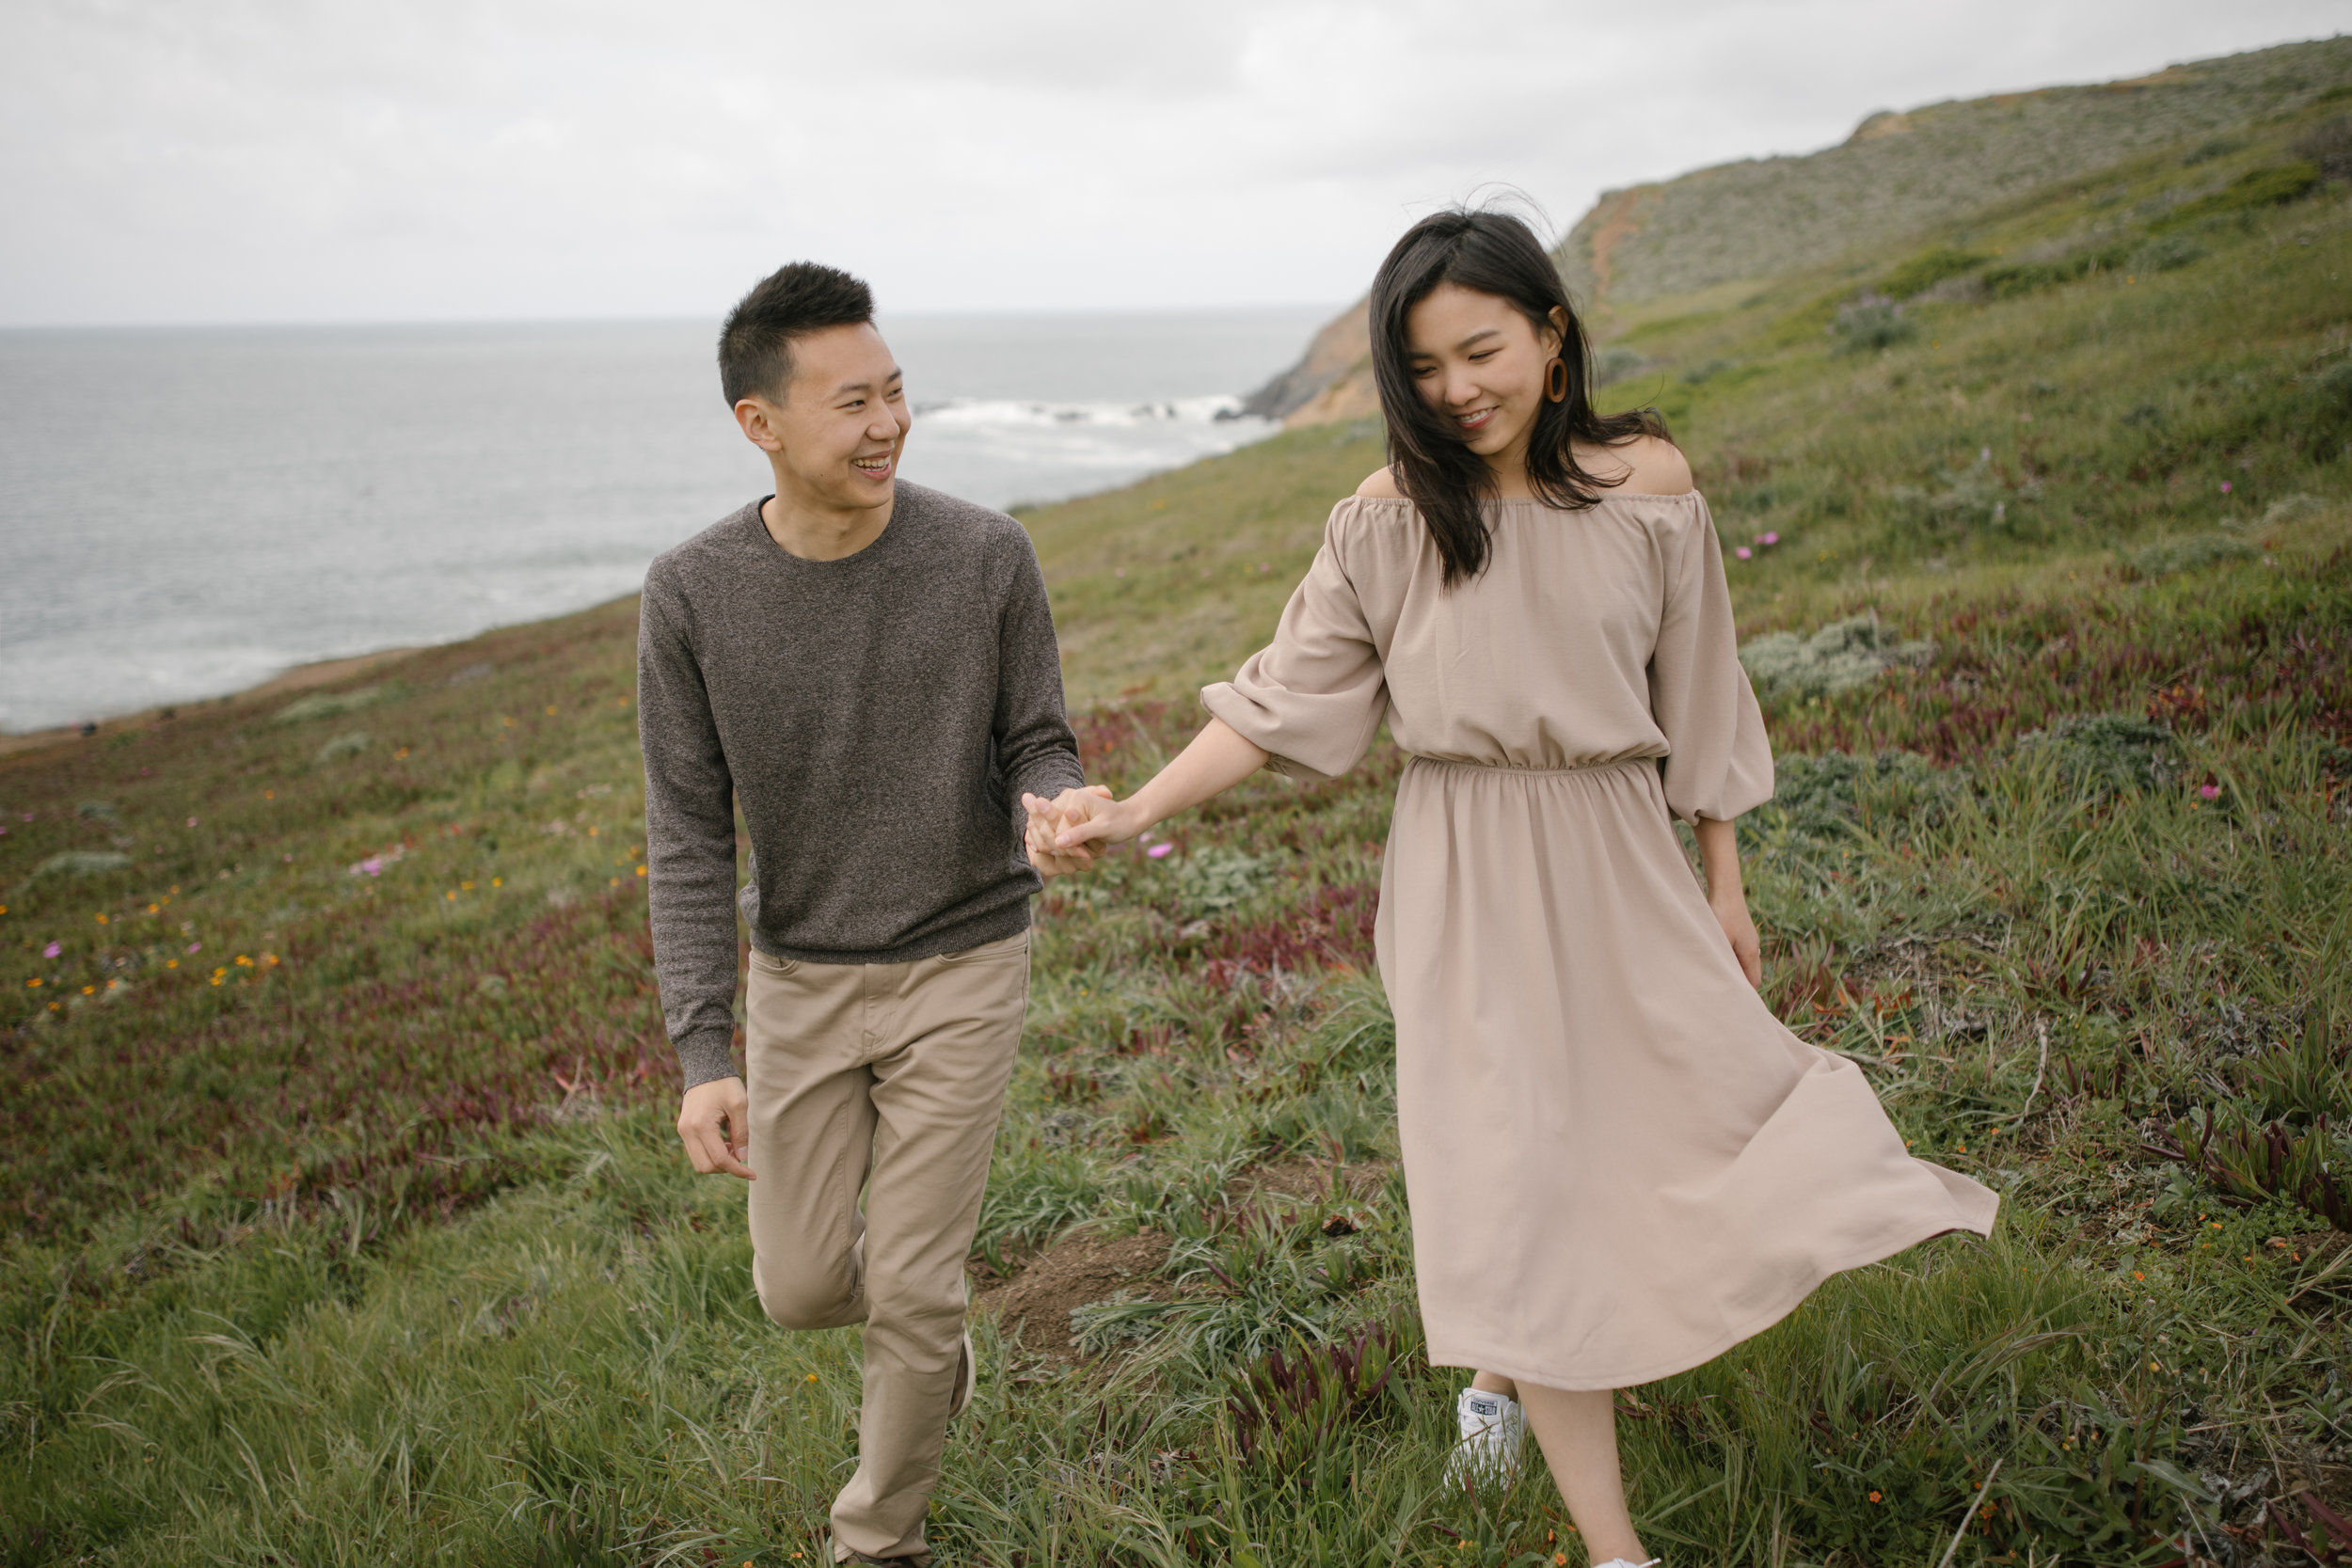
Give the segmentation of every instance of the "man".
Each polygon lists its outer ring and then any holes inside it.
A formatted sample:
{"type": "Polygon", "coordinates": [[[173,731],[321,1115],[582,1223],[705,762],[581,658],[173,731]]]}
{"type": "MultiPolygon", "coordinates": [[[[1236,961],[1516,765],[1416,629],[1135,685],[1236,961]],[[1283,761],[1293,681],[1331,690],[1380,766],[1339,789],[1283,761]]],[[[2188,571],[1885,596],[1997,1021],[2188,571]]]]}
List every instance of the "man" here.
{"type": "Polygon", "coordinates": [[[1084,864],[1083,857],[1025,856],[1018,801],[1083,784],[1041,571],[1025,531],[1009,517],[896,479],[910,421],[900,372],[875,326],[869,289],[841,271],[800,261],[758,283],[727,318],[718,352],[723,391],[746,437],[769,455],[775,490],[654,561],[644,589],[639,667],[652,928],[664,1017],[685,1075],[677,1130],[697,1170],[747,1180],[756,1292],[771,1319],[788,1329],[866,1325],[859,1465],[832,1509],[834,1561],[926,1563],[925,1519],[947,1426],[975,1387],[963,1273],[1027,998],[1029,900],[1045,874],[1084,864]],[[739,903],[751,933],[744,1077],[732,1061],[738,806],[747,828],[753,865],[739,903]]]}

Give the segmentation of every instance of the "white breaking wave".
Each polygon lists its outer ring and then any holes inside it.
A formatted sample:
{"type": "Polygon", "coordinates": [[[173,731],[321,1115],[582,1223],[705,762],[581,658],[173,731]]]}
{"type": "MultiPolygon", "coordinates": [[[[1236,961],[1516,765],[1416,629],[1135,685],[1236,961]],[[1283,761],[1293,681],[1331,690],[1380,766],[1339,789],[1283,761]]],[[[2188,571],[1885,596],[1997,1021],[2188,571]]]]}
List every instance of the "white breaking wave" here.
{"type": "MultiPolygon", "coordinates": [[[[0,333],[0,731],[40,728],[233,690],[302,661],[467,637],[486,627],[561,613],[630,591],[649,559],[771,488],[767,462],[723,413],[710,373],[707,323],[645,323],[363,328],[0,333]],[[358,400],[373,411],[363,427],[341,414],[358,400]]],[[[920,397],[904,468],[907,479],[993,507],[1045,502],[1131,483],[1273,434],[1267,421],[1232,417],[1232,395],[1169,396],[1176,388],[1251,386],[1288,358],[1323,311],[1168,316],[898,320],[890,339],[920,397]]]]}
{"type": "Polygon", "coordinates": [[[1221,394],[1133,404],[1041,402],[1005,400],[956,400],[915,406],[916,420],[955,427],[1102,425],[1131,428],[1163,424],[1238,423],[1263,430],[1266,421],[1238,419],[1239,398],[1221,394]]]}
{"type": "Polygon", "coordinates": [[[1278,424],[1237,415],[1238,399],[1228,394],[1120,403],[962,398],[916,407],[904,459],[906,477],[993,504],[1049,502],[1226,452],[1276,432],[1278,424]]]}

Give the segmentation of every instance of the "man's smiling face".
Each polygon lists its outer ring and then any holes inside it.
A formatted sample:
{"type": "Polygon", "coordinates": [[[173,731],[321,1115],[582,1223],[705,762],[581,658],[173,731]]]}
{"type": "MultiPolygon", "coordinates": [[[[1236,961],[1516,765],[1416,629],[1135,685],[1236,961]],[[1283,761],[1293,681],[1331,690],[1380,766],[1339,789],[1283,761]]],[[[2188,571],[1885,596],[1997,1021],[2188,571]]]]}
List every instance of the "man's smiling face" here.
{"type": "Polygon", "coordinates": [[[832,511],[864,511],[890,503],[896,472],[911,420],[903,389],[903,376],[878,330],[870,324],[828,328],[793,339],[790,347],[792,376],[775,398],[747,397],[777,444],[780,487],[787,484],[801,492],[790,499],[794,505],[832,511]]]}

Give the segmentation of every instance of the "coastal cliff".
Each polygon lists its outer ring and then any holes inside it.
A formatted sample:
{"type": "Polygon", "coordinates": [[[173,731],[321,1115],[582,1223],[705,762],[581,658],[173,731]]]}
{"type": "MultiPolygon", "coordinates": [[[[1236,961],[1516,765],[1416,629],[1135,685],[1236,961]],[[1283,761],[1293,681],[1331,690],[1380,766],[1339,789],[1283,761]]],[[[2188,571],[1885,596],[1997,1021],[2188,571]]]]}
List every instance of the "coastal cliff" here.
{"type": "Polygon", "coordinates": [[[1376,411],[1377,401],[1372,394],[1369,368],[1368,300],[1360,299],[1316,332],[1301,360],[1249,395],[1239,411],[1244,414],[1298,423],[1324,422],[1376,411]]]}
{"type": "MultiPolygon", "coordinates": [[[[2058,87],[1869,115],[1842,144],[1808,154],[1740,160],[1603,194],[1554,250],[1555,261],[1600,344],[1661,310],[1703,307],[1693,295],[1752,284],[1915,236],[1966,245],[1966,225],[2020,199],[2170,147],[2188,162],[2225,158],[2260,126],[2329,98],[2352,95],[2352,38],[2339,37],[2174,66],[2146,76],[2090,86],[2058,87]]],[[[1365,303],[1361,299],[1319,331],[1301,361],[1250,395],[1247,410],[1295,425],[1325,422],[1375,413],[1365,303]]]]}

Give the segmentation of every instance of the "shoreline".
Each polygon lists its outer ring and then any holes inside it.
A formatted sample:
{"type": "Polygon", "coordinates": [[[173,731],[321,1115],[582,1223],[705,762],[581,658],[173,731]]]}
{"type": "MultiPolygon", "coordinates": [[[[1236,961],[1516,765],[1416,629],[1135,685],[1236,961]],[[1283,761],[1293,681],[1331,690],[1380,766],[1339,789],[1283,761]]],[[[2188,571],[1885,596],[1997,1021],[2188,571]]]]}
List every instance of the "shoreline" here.
{"type": "Polygon", "coordinates": [[[25,732],[0,732],[0,757],[12,757],[86,740],[94,740],[119,729],[151,727],[172,720],[179,712],[308,690],[401,661],[446,644],[422,644],[381,650],[373,653],[299,664],[258,684],[230,692],[157,705],[90,721],[25,732]]]}

